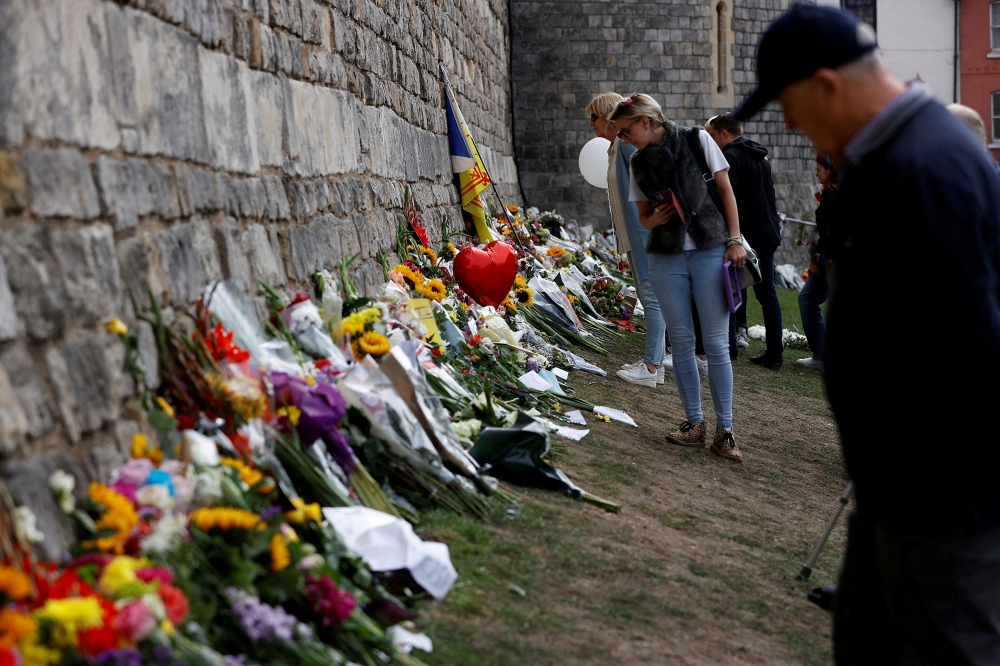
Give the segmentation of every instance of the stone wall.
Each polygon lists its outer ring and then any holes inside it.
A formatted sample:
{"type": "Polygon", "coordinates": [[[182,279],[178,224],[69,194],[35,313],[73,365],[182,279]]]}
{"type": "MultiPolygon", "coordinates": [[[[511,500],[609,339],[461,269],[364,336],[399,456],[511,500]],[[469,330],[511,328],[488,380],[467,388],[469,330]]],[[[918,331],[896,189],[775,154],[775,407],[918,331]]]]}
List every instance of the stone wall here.
{"type": "MultiPolygon", "coordinates": [[[[625,94],[638,91],[653,95],[662,106],[667,117],[683,125],[703,124],[713,115],[733,108],[713,105],[713,77],[716,60],[712,44],[718,0],[664,0],[640,3],[617,0],[513,0],[511,6],[516,150],[520,182],[530,205],[555,209],[562,214],[602,229],[611,225],[605,192],[587,184],[580,175],[577,160],[582,146],[594,136],[583,111],[595,93],[612,90],[625,94]]],[[[811,216],[815,205],[814,153],[804,137],[786,133],[780,112],[773,105],[746,126],[746,135],[770,148],[779,210],[794,217],[811,216]]],[[[754,63],[759,34],[788,6],[789,0],[748,0],[735,3],[731,17],[731,34],[728,42],[736,104],[749,94],[755,80],[754,63]]]]}
{"type": "Polygon", "coordinates": [[[447,146],[439,65],[449,68],[459,101],[490,171],[506,198],[519,201],[509,126],[507,8],[502,0],[7,0],[0,5],[0,311],[0,460],[7,459],[3,474],[16,498],[41,508],[49,504],[43,476],[59,465],[84,478],[104,475],[143,423],[130,379],[121,372],[124,349],[103,327],[116,315],[135,328],[147,368],[157,368],[151,329],[135,319],[152,293],[173,313],[192,303],[211,280],[234,279],[251,291],[262,281],[285,291],[303,287],[314,269],[335,267],[342,256],[361,252],[351,272],[360,289],[371,289],[382,280],[376,252],[393,249],[395,218],[409,184],[433,238],[439,238],[442,214],[461,224],[447,146]]]}

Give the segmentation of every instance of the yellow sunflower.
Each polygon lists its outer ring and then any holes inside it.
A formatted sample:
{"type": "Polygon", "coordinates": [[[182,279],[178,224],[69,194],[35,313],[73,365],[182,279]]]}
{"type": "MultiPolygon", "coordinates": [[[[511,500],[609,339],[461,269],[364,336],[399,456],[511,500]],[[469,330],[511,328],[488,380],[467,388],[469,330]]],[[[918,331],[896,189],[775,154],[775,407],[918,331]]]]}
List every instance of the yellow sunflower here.
{"type": "Polygon", "coordinates": [[[431,264],[436,266],[438,261],[438,257],[436,253],[432,248],[421,246],[420,251],[422,255],[429,257],[431,264]]]}
{"type": "Polygon", "coordinates": [[[271,567],[273,571],[281,571],[291,564],[291,555],[286,540],[282,534],[276,533],[272,538],[269,545],[269,550],[271,557],[271,567]]]}
{"type": "Polygon", "coordinates": [[[123,495],[101,483],[91,482],[89,490],[89,498],[107,509],[95,523],[99,530],[115,530],[114,534],[106,537],[100,537],[92,541],[84,542],[84,547],[94,547],[103,552],[113,551],[121,555],[124,551],[124,545],[130,535],[132,530],[139,525],[139,517],[132,503],[123,495]]]}
{"type": "Polygon", "coordinates": [[[522,288],[527,287],[527,282],[523,276],[518,273],[515,278],[514,285],[515,288],[522,288]]]}
{"type": "Polygon", "coordinates": [[[447,254],[446,259],[454,259],[457,255],[457,250],[454,244],[450,242],[447,242],[445,251],[441,254],[447,254]]]}
{"type": "Polygon", "coordinates": [[[227,530],[231,529],[250,530],[262,523],[258,515],[245,510],[231,507],[205,507],[192,512],[190,518],[204,533],[214,529],[227,530]]]}
{"type": "Polygon", "coordinates": [[[447,290],[443,282],[438,279],[432,279],[416,286],[416,290],[419,294],[434,301],[441,301],[447,294],[447,290]]]}
{"type": "Polygon", "coordinates": [[[514,289],[514,292],[517,302],[523,306],[531,306],[533,303],[533,291],[528,287],[514,289]]]}
{"type": "Polygon", "coordinates": [[[501,306],[506,308],[514,313],[518,313],[518,309],[516,305],[511,299],[509,295],[501,304],[501,306]]]}
{"type": "Polygon", "coordinates": [[[364,354],[369,354],[376,357],[386,354],[390,351],[390,343],[387,337],[379,333],[372,331],[364,333],[357,341],[359,348],[364,354]]]}
{"type": "Polygon", "coordinates": [[[558,258],[563,256],[567,254],[567,251],[559,247],[549,247],[546,254],[550,257],[558,258]]]}
{"type": "Polygon", "coordinates": [[[403,277],[407,284],[411,289],[422,283],[424,280],[423,275],[419,272],[404,264],[399,264],[393,268],[393,272],[399,273],[403,277]]]}

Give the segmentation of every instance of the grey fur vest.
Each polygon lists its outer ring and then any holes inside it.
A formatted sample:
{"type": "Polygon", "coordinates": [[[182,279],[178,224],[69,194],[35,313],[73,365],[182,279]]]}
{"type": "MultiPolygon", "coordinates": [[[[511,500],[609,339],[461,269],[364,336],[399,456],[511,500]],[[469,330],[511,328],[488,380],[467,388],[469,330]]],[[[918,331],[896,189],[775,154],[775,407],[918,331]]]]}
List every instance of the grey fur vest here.
{"type": "Polygon", "coordinates": [[[665,224],[652,229],[649,235],[646,248],[647,253],[674,254],[682,251],[685,231],[690,234],[698,249],[708,249],[725,242],[728,237],[728,229],[723,216],[711,198],[700,168],[686,140],[687,133],[700,130],[679,127],[669,120],[664,126],[666,133],[664,140],[659,146],[648,146],[634,154],[631,161],[632,173],[638,186],[649,200],[653,202],[653,194],[670,188],[676,195],[685,214],[687,225],[681,224],[679,217],[675,216],[665,224]]]}

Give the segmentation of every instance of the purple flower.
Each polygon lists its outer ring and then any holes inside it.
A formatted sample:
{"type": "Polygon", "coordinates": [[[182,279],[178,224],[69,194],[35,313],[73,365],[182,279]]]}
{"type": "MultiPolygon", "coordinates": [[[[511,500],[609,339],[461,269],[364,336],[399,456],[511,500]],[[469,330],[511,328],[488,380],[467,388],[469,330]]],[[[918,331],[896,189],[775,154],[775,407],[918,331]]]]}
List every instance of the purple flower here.
{"type": "Polygon", "coordinates": [[[282,512],[282,508],[279,504],[274,506],[270,507],[260,514],[261,520],[265,521],[269,518],[282,512]]]}
{"type": "Polygon", "coordinates": [[[227,588],[226,593],[229,599],[232,610],[245,634],[254,642],[263,641],[272,643],[277,639],[287,643],[292,641],[297,629],[300,635],[311,637],[311,630],[304,625],[300,625],[297,619],[280,608],[263,603],[257,598],[234,588],[227,588]]]}
{"type": "Polygon", "coordinates": [[[137,488],[145,485],[153,469],[153,464],[149,459],[143,458],[131,460],[121,467],[118,472],[118,482],[130,485],[137,488]]]}
{"type": "Polygon", "coordinates": [[[142,666],[142,655],[138,650],[132,649],[111,649],[103,652],[98,655],[95,663],[98,666],[142,666]]]}
{"type": "Polygon", "coordinates": [[[118,480],[110,486],[110,488],[127,498],[131,504],[135,504],[137,487],[124,482],[122,480],[118,480]]]}
{"type": "Polygon", "coordinates": [[[275,372],[271,376],[276,400],[280,404],[294,404],[301,412],[298,428],[299,435],[304,444],[310,444],[319,439],[323,440],[335,462],[349,475],[353,471],[355,458],[352,449],[338,426],[346,411],[346,404],[342,395],[334,386],[320,382],[311,387],[304,381],[289,375],[275,372]]]}
{"type": "Polygon", "coordinates": [[[539,368],[537,361],[532,358],[527,359],[525,366],[527,370],[537,372],[539,368]]]}

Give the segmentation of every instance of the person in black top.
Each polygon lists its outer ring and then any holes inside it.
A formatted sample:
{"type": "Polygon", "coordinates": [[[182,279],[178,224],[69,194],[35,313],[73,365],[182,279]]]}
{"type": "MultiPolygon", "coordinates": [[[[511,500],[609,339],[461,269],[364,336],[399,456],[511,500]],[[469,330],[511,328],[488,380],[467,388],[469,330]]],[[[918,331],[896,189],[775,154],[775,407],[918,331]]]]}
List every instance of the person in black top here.
{"type": "Polygon", "coordinates": [[[855,483],[856,500],[848,526],[848,543],[837,591],[834,622],[834,651],[837,664],[1000,664],[1000,453],[995,422],[1000,374],[1000,180],[980,142],[918,82],[906,86],[888,72],[876,48],[875,31],[840,10],[799,3],[782,16],[761,37],[757,58],[758,87],[736,114],[746,120],[777,97],[789,130],[798,128],[841,169],[836,225],[843,233],[829,309],[824,353],[826,390],[839,428],[846,468],[855,483]],[[925,337],[898,331],[899,323],[911,320],[914,312],[932,312],[929,328],[934,339],[962,345],[963,357],[928,349],[925,337]],[[888,330],[893,352],[880,357],[877,376],[871,372],[872,339],[888,330]]]}
{"type": "MultiPolygon", "coordinates": [[[[762,276],[761,282],[753,286],[754,295],[762,307],[766,334],[766,352],[749,360],[754,363],[775,370],[780,369],[783,360],[782,315],[774,284],[774,254],[780,243],[780,219],[777,213],[770,165],[767,159],[768,151],[765,147],[743,136],[743,125],[730,112],[711,118],[706,129],[722,150],[730,166],[729,174],[737,202],[744,237],[757,254],[762,276]]],[[[743,290],[743,304],[735,314],[736,336],[742,333],[744,342],[747,325],[746,312],[747,291],[743,290]]]]}
{"type": "Polygon", "coordinates": [[[816,156],[816,175],[824,189],[816,195],[819,201],[819,206],[816,211],[818,239],[809,264],[809,276],[798,297],[800,315],[807,340],[812,353],[811,358],[798,359],[797,363],[819,370],[823,370],[823,346],[825,335],[825,323],[821,306],[828,298],[829,285],[833,271],[833,261],[836,254],[836,238],[833,233],[835,200],[839,192],[834,165],[829,155],[816,156]]]}

